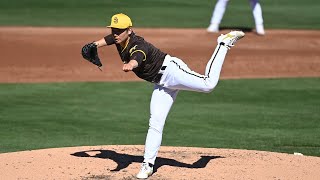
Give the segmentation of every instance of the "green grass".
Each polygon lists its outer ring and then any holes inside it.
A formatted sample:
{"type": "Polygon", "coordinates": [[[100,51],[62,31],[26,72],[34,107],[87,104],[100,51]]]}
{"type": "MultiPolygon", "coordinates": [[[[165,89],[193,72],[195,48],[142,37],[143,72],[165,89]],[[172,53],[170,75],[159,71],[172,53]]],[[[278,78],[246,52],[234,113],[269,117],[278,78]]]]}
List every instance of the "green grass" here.
{"type": "MultiPolygon", "coordinates": [[[[296,79],[232,80],[222,80],[214,91],[208,94],[181,91],[168,117],[164,131],[163,145],[170,146],[184,146],[250,149],[292,153],[299,152],[307,155],[320,156],[320,114],[319,110],[320,88],[320,78],[300,78],[296,79]]],[[[44,148],[87,145],[144,144],[148,123],[150,98],[152,91],[152,85],[144,82],[133,82],[129,83],[56,83],[34,84],[0,84],[0,152],[6,152],[44,148]]]]}
{"type": "MultiPolygon", "coordinates": [[[[116,13],[122,12],[130,15],[133,20],[134,26],[139,27],[169,27],[192,28],[204,28],[208,26],[215,3],[215,1],[209,0],[148,0],[123,0],[119,1],[113,0],[108,0],[104,1],[100,0],[48,0],[44,1],[40,0],[0,0],[0,25],[5,26],[96,26],[103,27],[110,23],[111,16],[116,13]]],[[[312,29],[320,29],[320,25],[319,21],[320,17],[320,1],[310,0],[261,0],[266,28],[312,29]]],[[[230,1],[223,20],[221,26],[228,27],[245,27],[250,28],[254,25],[252,14],[248,0],[239,0],[235,1],[230,1]]]]}

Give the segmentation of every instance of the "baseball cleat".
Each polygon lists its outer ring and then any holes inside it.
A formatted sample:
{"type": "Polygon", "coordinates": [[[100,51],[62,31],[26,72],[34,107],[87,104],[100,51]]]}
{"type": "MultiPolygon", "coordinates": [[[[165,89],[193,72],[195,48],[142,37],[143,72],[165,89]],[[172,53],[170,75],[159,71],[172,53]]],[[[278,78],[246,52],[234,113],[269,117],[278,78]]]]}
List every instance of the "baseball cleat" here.
{"type": "Polygon", "coordinates": [[[225,34],[222,34],[219,36],[217,40],[219,44],[223,45],[229,48],[229,49],[234,46],[234,45],[237,41],[245,36],[245,33],[242,31],[232,31],[228,33],[224,35],[225,34]]]}
{"type": "Polygon", "coordinates": [[[219,31],[219,25],[217,24],[210,24],[208,28],[207,27],[207,32],[214,33],[220,32],[219,31]]]}
{"type": "Polygon", "coordinates": [[[138,173],[136,177],[139,179],[146,179],[150,176],[152,175],[153,171],[153,169],[152,164],[145,162],[144,161],[141,165],[141,168],[139,173],[138,173]]]}
{"type": "Polygon", "coordinates": [[[259,24],[261,25],[256,25],[256,33],[259,35],[265,35],[264,27],[263,24],[259,24]]]}

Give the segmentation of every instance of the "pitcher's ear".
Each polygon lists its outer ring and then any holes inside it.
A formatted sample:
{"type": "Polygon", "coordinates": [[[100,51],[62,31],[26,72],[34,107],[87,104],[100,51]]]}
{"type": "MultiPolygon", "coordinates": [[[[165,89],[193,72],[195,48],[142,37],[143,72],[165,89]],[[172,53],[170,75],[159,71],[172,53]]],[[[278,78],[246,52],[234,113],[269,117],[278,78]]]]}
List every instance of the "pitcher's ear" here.
{"type": "Polygon", "coordinates": [[[132,28],[130,26],[127,31],[129,35],[133,32],[132,28]]]}

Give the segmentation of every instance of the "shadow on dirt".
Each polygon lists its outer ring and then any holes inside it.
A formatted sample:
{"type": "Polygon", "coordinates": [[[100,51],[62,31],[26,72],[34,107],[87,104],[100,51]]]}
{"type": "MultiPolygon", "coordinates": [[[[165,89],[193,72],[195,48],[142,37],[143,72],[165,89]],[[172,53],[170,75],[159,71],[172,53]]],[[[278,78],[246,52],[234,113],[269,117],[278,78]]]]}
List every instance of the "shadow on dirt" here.
{"type": "MultiPolygon", "coordinates": [[[[72,156],[81,157],[89,157],[106,159],[110,159],[117,163],[117,167],[110,171],[119,171],[127,167],[132,163],[140,163],[144,160],[142,156],[137,156],[125,154],[118,153],[114,151],[110,150],[90,150],[88,151],[82,151],[71,154],[72,156]],[[96,152],[98,153],[94,155],[90,155],[87,153],[94,153],[96,152]]],[[[197,161],[191,164],[189,164],[177,161],[173,159],[157,157],[154,168],[154,173],[157,172],[157,169],[164,165],[187,168],[202,168],[206,167],[206,166],[210,160],[220,158],[224,158],[220,156],[201,156],[201,158],[197,161]]]]}
{"type": "Polygon", "coordinates": [[[240,30],[244,32],[253,32],[253,28],[248,27],[236,26],[222,26],[218,28],[220,29],[218,30],[240,30]]]}

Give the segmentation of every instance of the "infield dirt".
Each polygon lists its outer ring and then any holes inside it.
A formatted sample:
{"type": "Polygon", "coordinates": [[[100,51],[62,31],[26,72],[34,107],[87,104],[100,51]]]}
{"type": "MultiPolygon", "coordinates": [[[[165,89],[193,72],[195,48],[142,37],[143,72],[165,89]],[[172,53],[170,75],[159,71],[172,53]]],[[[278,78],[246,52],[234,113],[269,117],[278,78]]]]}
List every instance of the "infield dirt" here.
{"type": "MultiPolygon", "coordinates": [[[[141,81],[132,73],[122,73],[122,63],[115,47],[99,49],[100,56],[104,65],[103,72],[81,58],[80,49],[84,44],[101,38],[109,33],[106,28],[66,28],[0,27],[0,36],[1,57],[0,64],[0,82],[5,83],[92,81],[141,81]]],[[[148,179],[202,179],[316,179],[320,178],[320,157],[314,157],[280,153],[244,150],[219,149],[213,148],[171,147],[161,147],[155,168],[156,172],[148,179]]],[[[133,179],[139,168],[143,153],[143,146],[97,146],[95,147],[77,147],[48,149],[0,154],[0,179],[119,179],[126,180],[133,179]]],[[[246,37],[233,48],[229,52],[222,70],[221,78],[225,79],[238,78],[266,78],[289,77],[320,77],[320,31],[274,30],[267,30],[267,36],[258,36],[252,32],[247,32],[246,37]]],[[[165,52],[182,59],[195,71],[203,73],[207,62],[215,47],[218,34],[209,34],[203,29],[133,29],[137,34],[144,36],[146,40],[152,43],[165,52]]],[[[225,33],[229,31],[221,31],[225,33]]]]}
{"type": "MultiPolygon", "coordinates": [[[[0,82],[40,82],[73,81],[141,81],[132,73],[124,73],[122,70],[122,62],[114,46],[100,49],[99,53],[104,65],[102,73],[94,66],[85,61],[80,54],[81,49],[84,44],[101,38],[108,34],[108,29],[104,28],[37,28],[27,27],[23,28],[3,27],[0,30],[0,44],[1,50],[0,73],[0,82]]],[[[319,49],[320,45],[320,31],[271,30],[268,30],[266,36],[258,36],[251,32],[247,33],[245,38],[240,41],[235,47],[230,50],[226,58],[222,71],[221,78],[261,78],[284,77],[320,77],[320,53],[319,49]]],[[[200,73],[204,73],[205,67],[215,48],[218,34],[209,34],[203,29],[133,29],[137,34],[142,36],[148,41],[152,43],[165,52],[184,60],[188,64],[190,68],[200,73]]],[[[229,31],[223,31],[220,33],[225,33],[229,31]]]]}

